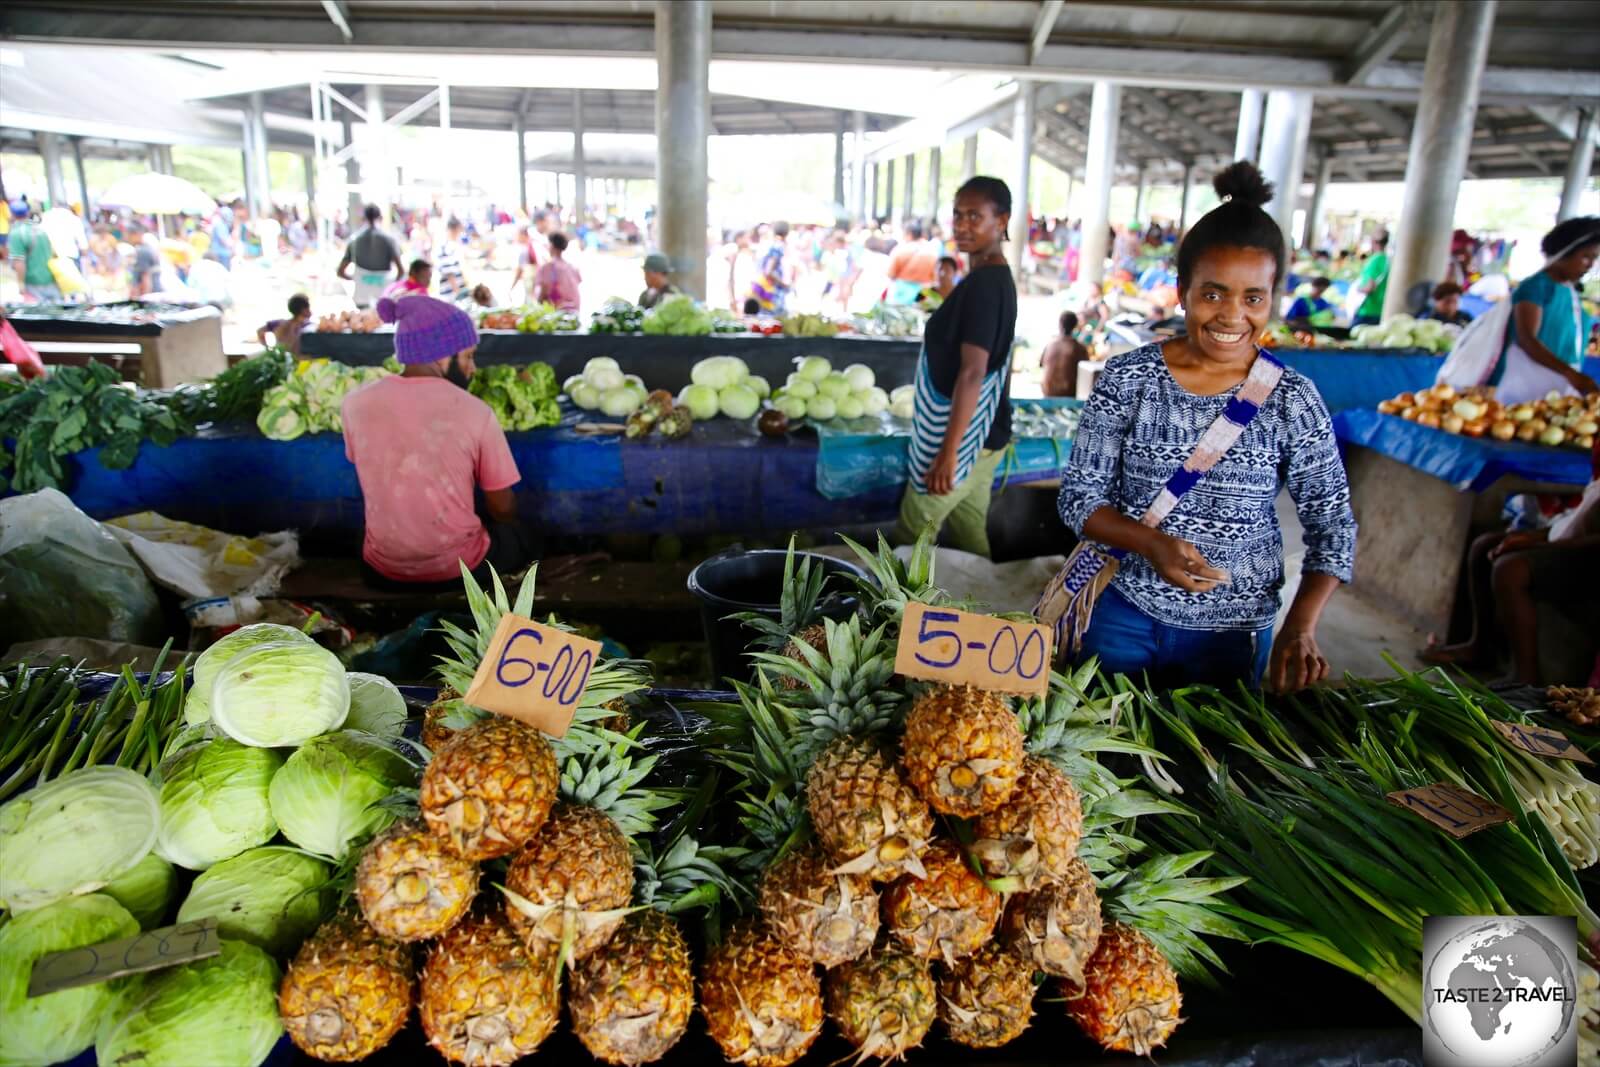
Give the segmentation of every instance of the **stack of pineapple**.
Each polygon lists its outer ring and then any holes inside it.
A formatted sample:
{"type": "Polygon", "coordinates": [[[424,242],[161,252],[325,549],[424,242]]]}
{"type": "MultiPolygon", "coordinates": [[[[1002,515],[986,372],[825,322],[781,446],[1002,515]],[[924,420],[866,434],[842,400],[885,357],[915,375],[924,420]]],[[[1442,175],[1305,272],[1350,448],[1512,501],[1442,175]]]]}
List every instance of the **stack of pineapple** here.
{"type": "Polygon", "coordinates": [[[917,683],[894,675],[898,626],[908,602],[949,603],[933,581],[933,548],[922,541],[903,564],[882,541],[875,553],[851,543],[876,580],[861,585],[861,611],[842,622],[816,616],[820,578],[791,556],[780,620],[748,620],[758,632],[757,681],[738,686],[739,704],[713,713],[720,731],[718,759],[734,772],[746,854],[742,866],[757,904],[707,956],[699,995],[709,1031],[731,1062],[781,1067],[802,1057],[830,1018],[863,1058],[900,1058],[923,1041],[937,1018],[953,1040],[975,1048],[995,1048],[1019,1036],[1031,1020],[1036,985],[1048,976],[1058,981],[1068,1014],[1102,1047],[1145,1055],[1164,1044],[1181,1020],[1176,966],[1195,971],[1215,958],[1194,931],[1234,932],[1206,903],[1231,882],[1185,877],[1207,855],[1160,856],[1131,865],[1143,847],[1132,833],[1134,817],[1175,810],[1099,765],[1100,751],[1158,756],[1129,738],[1116,722],[1122,697],[1088,700],[1092,666],[1072,678],[1055,675],[1044,699],[1014,700],[981,690],[917,683]]]}
{"type": "MultiPolygon", "coordinates": [[[[643,786],[656,759],[638,756],[640,727],[618,733],[618,700],[645,686],[645,677],[629,663],[603,662],[595,668],[569,733],[556,741],[521,723],[471,709],[455,697],[428,723],[436,746],[415,801],[420,817],[397,821],[365,846],[354,873],[354,903],[302,945],[280,989],[280,1012],[293,1041],[312,1057],[338,1061],[359,1060],[385,1045],[404,1024],[415,1000],[426,1040],[450,1061],[474,1065],[510,1064],[537,1049],[558,1024],[564,973],[573,1030],[598,1059],[632,1065],[660,1058],[683,1033],[694,1003],[687,942],[667,910],[682,902],[713,899],[721,876],[716,849],[703,849],[681,832],[658,860],[642,842],[677,795],[643,786]],[[420,976],[413,970],[417,947],[423,947],[420,976]]],[[[475,631],[449,630],[453,656],[442,663],[440,675],[457,693],[466,691],[503,613],[530,614],[534,589],[531,572],[512,604],[496,576],[492,596],[466,578],[475,631]]]]}

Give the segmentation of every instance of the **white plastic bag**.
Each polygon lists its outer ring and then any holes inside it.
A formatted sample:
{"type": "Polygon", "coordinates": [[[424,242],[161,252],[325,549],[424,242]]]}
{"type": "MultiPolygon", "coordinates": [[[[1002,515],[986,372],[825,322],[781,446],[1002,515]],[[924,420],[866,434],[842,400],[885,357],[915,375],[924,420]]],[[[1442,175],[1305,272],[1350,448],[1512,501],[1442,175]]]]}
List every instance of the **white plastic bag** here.
{"type": "Polygon", "coordinates": [[[1435,384],[1448,384],[1459,388],[1485,385],[1493,373],[1503,351],[1512,316],[1513,304],[1509,299],[1499,302],[1464,328],[1436,376],[1435,384]]]}
{"type": "Polygon", "coordinates": [[[147,511],[112,519],[105,524],[109,532],[128,546],[156,582],[191,599],[242,596],[262,597],[275,595],[284,575],[300,564],[295,531],[284,531],[247,538],[172,519],[147,511]]]}

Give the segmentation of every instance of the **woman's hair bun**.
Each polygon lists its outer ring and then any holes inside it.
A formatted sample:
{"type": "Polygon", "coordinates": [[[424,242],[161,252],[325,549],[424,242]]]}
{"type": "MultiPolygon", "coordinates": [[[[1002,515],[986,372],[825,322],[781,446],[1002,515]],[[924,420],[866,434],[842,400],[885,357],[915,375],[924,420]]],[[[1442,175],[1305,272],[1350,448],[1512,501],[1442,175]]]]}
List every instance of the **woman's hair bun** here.
{"type": "Polygon", "coordinates": [[[389,297],[383,297],[376,303],[376,310],[381,321],[385,323],[393,323],[397,321],[397,304],[395,300],[389,297]]]}
{"type": "Polygon", "coordinates": [[[1272,200],[1274,193],[1272,182],[1267,181],[1256,166],[1247,160],[1240,160],[1231,164],[1218,173],[1213,180],[1213,188],[1223,200],[1259,208],[1272,200]]]}

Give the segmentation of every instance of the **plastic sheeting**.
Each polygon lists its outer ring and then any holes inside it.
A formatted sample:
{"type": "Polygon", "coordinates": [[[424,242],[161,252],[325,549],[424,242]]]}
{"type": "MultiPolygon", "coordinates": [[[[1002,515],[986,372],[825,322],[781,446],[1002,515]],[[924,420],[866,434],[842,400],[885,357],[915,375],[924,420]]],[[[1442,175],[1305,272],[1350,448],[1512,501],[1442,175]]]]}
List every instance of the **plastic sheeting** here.
{"type": "Polygon", "coordinates": [[[1341,442],[1363,446],[1413,467],[1464,490],[1481,491],[1506,475],[1531,481],[1581,487],[1590,480],[1590,459],[1587,450],[1560,448],[1455,435],[1370,410],[1346,410],[1334,416],[1334,429],[1341,442]]]}

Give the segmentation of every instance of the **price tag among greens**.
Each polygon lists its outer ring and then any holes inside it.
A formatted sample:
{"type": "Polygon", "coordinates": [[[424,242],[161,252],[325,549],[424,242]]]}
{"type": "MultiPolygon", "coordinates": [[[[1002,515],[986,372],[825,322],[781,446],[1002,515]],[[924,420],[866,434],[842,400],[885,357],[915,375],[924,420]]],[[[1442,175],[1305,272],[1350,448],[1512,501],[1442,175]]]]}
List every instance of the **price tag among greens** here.
{"type": "Polygon", "coordinates": [[[1450,783],[1434,783],[1426,786],[1390,792],[1386,796],[1392,803],[1415,812],[1459,840],[1483,828],[1513,821],[1513,814],[1499,804],[1450,783]]]}
{"type": "Polygon", "coordinates": [[[464,699],[464,703],[516,719],[556,738],[566,735],[602,646],[597,642],[509,613],[502,617],[464,699]]]}
{"type": "Polygon", "coordinates": [[[129,938],[45,954],[37,959],[32,966],[27,993],[29,998],[216,956],[221,952],[216,918],[210,917],[141,933],[129,938]]]}
{"type": "Polygon", "coordinates": [[[1039,623],[1010,621],[989,616],[913,603],[907,606],[902,622],[895,666],[896,672],[905,676],[1008,693],[1042,696],[1049,688],[1052,634],[1050,628],[1039,623]]]}
{"type": "Polygon", "coordinates": [[[1539,726],[1491,720],[1491,726],[1513,747],[1533,755],[1591,764],[1594,762],[1587,754],[1560,731],[1539,726]]]}

